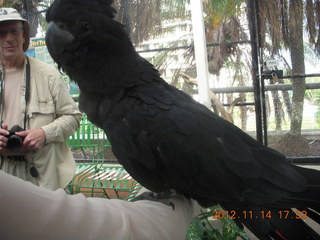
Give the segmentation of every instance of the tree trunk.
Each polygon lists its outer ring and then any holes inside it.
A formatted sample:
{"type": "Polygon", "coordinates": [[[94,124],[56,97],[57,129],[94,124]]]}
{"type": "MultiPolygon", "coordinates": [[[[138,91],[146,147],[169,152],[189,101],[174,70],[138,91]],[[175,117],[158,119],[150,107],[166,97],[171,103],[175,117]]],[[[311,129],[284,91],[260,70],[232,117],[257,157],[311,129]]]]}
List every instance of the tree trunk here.
{"type": "Polygon", "coordinates": [[[31,0],[23,0],[24,5],[24,9],[27,13],[25,17],[28,21],[30,26],[30,37],[35,37],[37,33],[37,31],[39,20],[38,15],[39,14],[33,13],[37,11],[36,5],[33,4],[35,3],[31,0]]]}
{"type": "Polygon", "coordinates": [[[123,8],[123,18],[122,20],[124,25],[127,32],[130,36],[131,38],[132,31],[131,33],[132,29],[131,22],[130,9],[129,2],[126,0],[122,0],[121,3],[121,8],[123,8]]]}
{"type": "Polygon", "coordinates": [[[283,114],[282,105],[279,96],[278,91],[272,91],[272,95],[274,107],[274,111],[276,123],[276,128],[274,128],[278,131],[282,130],[282,118],[283,114]]]}
{"type": "MultiPolygon", "coordinates": [[[[298,78],[293,78],[292,83],[292,107],[290,131],[279,140],[276,149],[285,154],[289,156],[303,156],[308,154],[309,147],[307,139],[301,135],[302,122],[303,116],[303,106],[305,90],[305,77],[300,77],[298,78]]],[[[289,48],[292,65],[292,75],[305,75],[304,51],[303,38],[303,4],[302,0],[290,0],[290,15],[288,29],[289,34],[288,38],[289,48]]]]}
{"type": "MultiPolygon", "coordinates": [[[[289,39],[289,44],[290,54],[292,65],[292,75],[301,74],[305,74],[304,50],[303,39],[303,16],[299,15],[302,14],[302,9],[297,9],[302,7],[302,0],[292,0],[291,3],[295,2],[296,6],[295,14],[290,16],[293,23],[290,28],[289,39]]],[[[294,78],[292,81],[293,92],[292,99],[292,109],[291,120],[290,133],[294,135],[301,135],[301,131],[303,115],[303,106],[305,90],[305,78],[301,77],[302,78],[294,78]]]]}

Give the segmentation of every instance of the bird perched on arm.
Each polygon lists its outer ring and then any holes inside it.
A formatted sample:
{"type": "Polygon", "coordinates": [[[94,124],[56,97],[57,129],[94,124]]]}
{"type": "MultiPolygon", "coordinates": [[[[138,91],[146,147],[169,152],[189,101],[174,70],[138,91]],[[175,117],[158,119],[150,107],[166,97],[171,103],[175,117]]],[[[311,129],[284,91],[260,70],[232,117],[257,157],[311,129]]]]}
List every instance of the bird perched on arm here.
{"type": "Polygon", "coordinates": [[[114,20],[115,10],[111,7],[113,0],[55,0],[48,10],[46,18],[48,25],[46,41],[50,54],[57,63],[80,87],[79,105],[81,110],[87,114],[89,120],[105,131],[111,143],[114,154],[130,175],[147,188],[157,193],[166,192],[172,189],[199,202],[205,208],[219,203],[226,211],[232,211],[237,215],[233,218],[239,226],[246,225],[259,239],[300,239],[320,239],[320,235],[301,220],[295,213],[302,211],[320,223],[320,172],[291,165],[281,153],[264,146],[235,126],[221,118],[183,92],[165,82],[154,67],[136,52],[122,24],[114,20]],[[264,212],[272,214],[271,218],[261,216],[264,212]],[[289,212],[286,218],[279,214],[289,212]],[[250,216],[242,216],[248,212],[250,216]]]}

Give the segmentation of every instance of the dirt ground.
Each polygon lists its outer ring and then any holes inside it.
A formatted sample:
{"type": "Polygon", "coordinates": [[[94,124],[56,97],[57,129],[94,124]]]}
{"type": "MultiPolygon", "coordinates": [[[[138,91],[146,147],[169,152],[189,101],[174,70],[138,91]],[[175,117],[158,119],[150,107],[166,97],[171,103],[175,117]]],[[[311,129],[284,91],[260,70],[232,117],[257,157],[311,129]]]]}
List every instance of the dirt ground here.
{"type": "Polygon", "coordinates": [[[310,158],[320,157],[320,140],[305,140],[307,141],[300,144],[298,143],[294,146],[293,144],[292,147],[289,143],[289,146],[291,146],[291,151],[288,147],[288,142],[287,144],[280,144],[277,142],[269,142],[268,146],[281,152],[287,156],[290,157],[302,157],[307,158],[312,157],[310,158]]]}
{"type": "Polygon", "coordinates": [[[314,141],[310,141],[309,144],[309,154],[307,155],[312,156],[320,156],[320,140],[312,140],[314,141]]]}

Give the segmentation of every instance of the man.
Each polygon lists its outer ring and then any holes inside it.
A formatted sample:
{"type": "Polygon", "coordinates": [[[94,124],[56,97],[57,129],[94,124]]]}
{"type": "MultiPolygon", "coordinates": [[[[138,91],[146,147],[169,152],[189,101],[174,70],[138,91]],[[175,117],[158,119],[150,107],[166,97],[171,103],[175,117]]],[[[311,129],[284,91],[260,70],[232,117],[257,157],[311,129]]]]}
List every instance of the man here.
{"type": "Polygon", "coordinates": [[[28,49],[30,38],[29,34],[30,30],[29,23],[13,8],[0,8],[0,78],[1,82],[0,95],[0,117],[2,124],[0,131],[0,169],[10,174],[37,185],[53,190],[66,187],[69,181],[73,178],[75,171],[75,163],[71,152],[65,140],[76,131],[79,126],[81,115],[75,103],[70,96],[58,70],[54,67],[30,57],[26,56],[24,52],[28,49]],[[23,139],[21,147],[17,146],[11,147],[8,144],[9,131],[15,124],[26,130],[14,133],[19,136],[23,139]]]}

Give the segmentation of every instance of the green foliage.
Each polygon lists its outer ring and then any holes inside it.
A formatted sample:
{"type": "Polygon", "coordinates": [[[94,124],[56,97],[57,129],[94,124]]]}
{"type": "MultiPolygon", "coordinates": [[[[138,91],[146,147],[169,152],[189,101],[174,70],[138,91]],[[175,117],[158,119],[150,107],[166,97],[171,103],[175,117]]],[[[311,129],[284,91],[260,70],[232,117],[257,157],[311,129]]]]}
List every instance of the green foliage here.
{"type": "Polygon", "coordinates": [[[182,19],[186,19],[190,15],[189,11],[187,11],[186,7],[186,3],[190,2],[187,0],[173,0],[175,1],[169,0],[163,0],[162,3],[162,17],[167,20],[172,20],[178,18],[182,19]]]}
{"type": "Polygon", "coordinates": [[[215,221],[221,220],[222,227],[221,232],[213,226],[211,218],[214,216],[214,211],[219,211],[222,209],[218,206],[214,206],[207,211],[201,213],[190,225],[188,229],[188,232],[186,240],[233,240],[239,237],[243,239],[248,240],[249,239],[246,233],[235,224],[234,221],[226,217],[222,217],[215,221]]]}
{"type": "Polygon", "coordinates": [[[318,89],[316,90],[314,90],[306,91],[306,97],[315,104],[318,105],[318,108],[316,112],[315,113],[315,119],[319,127],[320,127],[320,90],[318,89]]]}
{"type": "Polygon", "coordinates": [[[204,5],[204,9],[207,15],[206,20],[208,22],[214,27],[212,28],[217,28],[227,19],[235,15],[239,12],[240,6],[244,1],[245,0],[209,0],[207,4],[204,5]]]}
{"type": "Polygon", "coordinates": [[[317,123],[320,129],[320,109],[319,107],[315,114],[315,118],[317,123]]]}
{"type": "Polygon", "coordinates": [[[313,90],[309,90],[305,92],[305,98],[309,99],[313,104],[315,104],[320,105],[320,89],[315,89],[313,90]]]}

